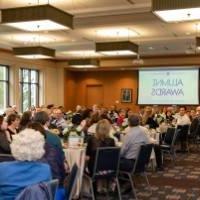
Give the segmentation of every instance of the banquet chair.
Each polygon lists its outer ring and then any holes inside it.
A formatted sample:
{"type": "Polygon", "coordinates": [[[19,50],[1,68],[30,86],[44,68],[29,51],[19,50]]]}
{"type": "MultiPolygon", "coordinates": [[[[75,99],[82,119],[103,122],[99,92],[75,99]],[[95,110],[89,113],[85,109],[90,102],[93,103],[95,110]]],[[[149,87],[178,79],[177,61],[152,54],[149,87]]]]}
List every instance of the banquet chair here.
{"type": "Polygon", "coordinates": [[[65,187],[63,188],[58,188],[58,190],[56,192],[56,198],[54,199],[59,200],[72,200],[73,196],[75,191],[76,185],[78,178],[79,173],[79,169],[76,163],[73,166],[71,171],[68,177],[67,178],[66,182],[67,182],[65,187]]]}
{"type": "Polygon", "coordinates": [[[120,148],[116,147],[98,147],[96,151],[96,155],[95,159],[94,166],[92,174],[86,173],[83,175],[89,180],[92,197],[92,199],[95,200],[95,193],[94,184],[95,184],[97,180],[106,180],[108,181],[113,179],[116,181],[118,193],[118,198],[121,200],[121,195],[119,182],[118,177],[119,168],[120,152],[120,148]]]}
{"type": "Polygon", "coordinates": [[[12,161],[15,160],[13,156],[10,154],[0,154],[0,162],[8,161],[12,161]]]}
{"type": "Polygon", "coordinates": [[[198,123],[197,128],[194,130],[196,131],[190,132],[188,139],[189,145],[196,145],[197,151],[199,149],[200,141],[200,123],[198,123]]]}
{"type": "Polygon", "coordinates": [[[165,154],[165,153],[169,154],[174,164],[175,164],[176,151],[175,146],[177,141],[179,137],[180,129],[174,128],[168,128],[164,139],[164,143],[160,145],[162,153],[165,154]]]}
{"type": "Polygon", "coordinates": [[[54,179],[50,181],[45,183],[47,186],[48,187],[50,188],[51,192],[52,200],[56,199],[55,198],[56,192],[58,188],[59,180],[58,179],[54,179]]]}
{"type": "Polygon", "coordinates": [[[144,177],[147,183],[149,189],[151,192],[151,189],[147,175],[145,169],[146,171],[146,166],[148,165],[150,158],[153,146],[153,144],[143,144],[145,145],[141,145],[136,158],[134,162],[133,160],[133,167],[131,171],[121,171],[120,169],[119,175],[122,180],[130,181],[131,185],[132,191],[136,200],[138,199],[136,193],[134,184],[133,179],[134,175],[140,175],[144,177]],[[126,178],[127,177],[129,178],[126,178]]]}
{"type": "Polygon", "coordinates": [[[48,200],[55,200],[55,196],[59,181],[60,180],[56,179],[48,182],[44,182],[28,186],[23,190],[20,193],[15,199],[16,200],[33,200],[37,199],[48,200]]]}
{"type": "Polygon", "coordinates": [[[178,124],[177,129],[179,129],[179,138],[181,146],[181,152],[185,152],[185,151],[189,152],[189,148],[188,139],[189,135],[190,125],[179,125],[178,124]]]}

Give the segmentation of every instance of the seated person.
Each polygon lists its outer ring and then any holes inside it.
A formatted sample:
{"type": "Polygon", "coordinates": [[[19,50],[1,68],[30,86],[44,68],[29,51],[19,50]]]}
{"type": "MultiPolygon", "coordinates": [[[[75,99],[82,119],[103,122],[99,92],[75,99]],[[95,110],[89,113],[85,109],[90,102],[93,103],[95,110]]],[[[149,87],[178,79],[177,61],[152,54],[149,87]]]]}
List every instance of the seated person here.
{"type": "Polygon", "coordinates": [[[75,125],[80,125],[81,122],[83,118],[82,117],[82,107],[79,105],[76,106],[76,111],[73,115],[72,119],[72,123],[75,125]]]}
{"type": "Polygon", "coordinates": [[[48,126],[49,122],[49,118],[48,114],[44,111],[41,111],[36,113],[35,114],[33,118],[33,122],[37,122],[43,125],[43,126],[45,130],[46,142],[50,144],[50,145],[54,147],[58,150],[60,154],[62,154],[64,160],[64,153],[62,147],[61,141],[59,137],[53,133],[49,131],[48,126]]]}
{"type": "MultiPolygon", "coordinates": [[[[45,147],[44,145],[45,153],[41,159],[39,160],[42,162],[49,164],[50,168],[51,168],[52,178],[54,179],[58,179],[60,185],[63,185],[63,183],[65,176],[64,160],[62,154],[53,146],[46,141],[45,142],[45,147]]],[[[44,128],[40,123],[36,122],[33,122],[28,125],[28,128],[30,128],[40,132],[44,137],[46,140],[46,133],[44,128]]]]}
{"type": "Polygon", "coordinates": [[[143,125],[148,125],[149,128],[156,129],[158,126],[157,122],[154,120],[154,115],[151,107],[147,106],[145,109],[145,112],[142,118],[143,125]]]}
{"type": "Polygon", "coordinates": [[[61,109],[55,108],[53,111],[53,118],[51,122],[50,121],[50,126],[51,124],[52,128],[55,127],[57,127],[57,128],[61,133],[67,126],[66,122],[64,118],[64,114],[61,109]]]}
{"type": "Polygon", "coordinates": [[[42,182],[49,181],[52,179],[51,172],[49,165],[36,161],[43,156],[45,152],[44,148],[45,140],[41,133],[37,131],[30,129],[25,129],[18,134],[13,136],[13,140],[11,144],[11,150],[12,154],[17,161],[13,161],[5,162],[0,163],[0,196],[2,200],[14,200],[20,192],[28,186],[36,184],[42,182]]]}
{"type": "MultiPolygon", "coordinates": [[[[120,170],[125,171],[130,171],[133,169],[133,165],[135,160],[137,157],[138,151],[141,145],[152,143],[151,142],[149,138],[145,132],[145,129],[139,125],[140,122],[139,115],[135,114],[132,114],[128,119],[129,128],[127,133],[125,136],[123,144],[121,148],[121,149],[120,170]]],[[[156,160],[158,169],[162,169],[161,152],[159,145],[155,145],[154,148],[156,156],[156,160]]]]}
{"type": "Polygon", "coordinates": [[[9,116],[8,114],[7,121],[8,125],[7,130],[7,134],[8,132],[7,136],[10,143],[12,140],[12,136],[17,134],[18,132],[19,125],[20,121],[20,116],[19,116],[15,114],[10,114],[9,116]]]}
{"type": "Polygon", "coordinates": [[[119,114],[119,117],[117,119],[117,125],[120,126],[121,126],[125,119],[126,115],[126,114],[124,110],[121,110],[119,114]]]}
{"type": "Polygon", "coordinates": [[[11,153],[10,149],[10,145],[7,137],[6,131],[7,127],[7,123],[4,120],[4,118],[1,114],[0,119],[0,153],[3,154],[9,154],[11,153]]]}
{"type": "Polygon", "coordinates": [[[88,160],[88,165],[89,173],[91,173],[92,175],[93,170],[96,153],[96,149],[99,147],[104,147],[115,146],[115,142],[114,139],[110,138],[109,135],[110,130],[111,126],[108,120],[103,119],[98,122],[96,127],[96,131],[95,135],[90,137],[88,141],[87,150],[86,148],[86,153],[88,160]]]}

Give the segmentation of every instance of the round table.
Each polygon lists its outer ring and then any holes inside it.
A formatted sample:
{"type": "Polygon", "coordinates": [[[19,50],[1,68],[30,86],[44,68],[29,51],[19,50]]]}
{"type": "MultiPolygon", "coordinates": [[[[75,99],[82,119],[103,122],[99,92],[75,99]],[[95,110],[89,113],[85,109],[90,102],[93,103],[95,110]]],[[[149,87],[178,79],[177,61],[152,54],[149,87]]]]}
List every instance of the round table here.
{"type": "Polygon", "coordinates": [[[75,162],[79,168],[79,172],[78,179],[76,187],[76,190],[74,195],[77,199],[79,197],[81,190],[82,180],[84,171],[85,163],[86,148],[84,147],[76,147],[72,148],[69,148],[63,149],[65,156],[66,159],[69,165],[70,169],[70,171],[73,166],[75,162]]]}

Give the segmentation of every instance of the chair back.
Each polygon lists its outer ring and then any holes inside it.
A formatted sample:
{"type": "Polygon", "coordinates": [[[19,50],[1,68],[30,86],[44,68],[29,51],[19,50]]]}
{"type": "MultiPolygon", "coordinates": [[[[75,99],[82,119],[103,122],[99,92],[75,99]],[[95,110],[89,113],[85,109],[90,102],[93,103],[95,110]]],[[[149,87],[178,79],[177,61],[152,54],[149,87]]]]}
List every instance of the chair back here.
{"type": "Polygon", "coordinates": [[[0,162],[8,161],[12,161],[16,159],[10,154],[0,154],[0,162]]]}
{"type": "Polygon", "coordinates": [[[56,191],[58,187],[59,181],[58,179],[54,179],[50,181],[45,183],[46,184],[49,189],[50,187],[51,193],[52,200],[56,199],[55,198],[56,191]]]}
{"type": "Polygon", "coordinates": [[[96,155],[95,160],[93,173],[92,178],[109,177],[116,177],[118,174],[119,165],[120,155],[120,148],[116,147],[98,147],[96,151],[96,155]]]}
{"type": "Polygon", "coordinates": [[[133,169],[132,174],[139,173],[141,173],[145,171],[145,168],[146,166],[149,162],[153,146],[153,144],[143,144],[145,145],[141,145],[137,155],[136,161],[135,161],[133,169]]]}
{"type": "Polygon", "coordinates": [[[195,131],[194,136],[195,138],[200,136],[200,123],[199,123],[195,131]]]}
{"type": "Polygon", "coordinates": [[[179,139],[180,135],[180,129],[176,128],[175,129],[175,133],[174,131],[173,139],[171,144],[171,148],[175,148],[174,147],[176,143],[179,139]]]}
{"type": "Polygon", "coordinates": [[[190,125],[178,125],[177,128],[178,129],[180,130],[180,134],[179,132],[181,138],[182,134],[183,135],[187,137],[189,133],[190,125]]]}
{"type": "Polygon", "coordinates": [[[65,190],[65,200],[71,200],[73,196],[75,189],[78,177],[79,171],[79,169],[76,163],[75,163],[72,168],[70,174],[68,178],[68,183],[65,190]]]}
{"type": "Polygon", "coordinates": [[[33,185],[28,186],[23,190],[19,193],[15,199],[16,200],[37,200],[35,199],[40,200],[38,199],[47,200],[54,200],[54,198],[52,196],[51,189],[48,184],[43,182],[44,183],[40,183],[33,185]]]}
{"type": "Polygon", "coordinates": [[[164,144],[166,144],[171,145],[173,140],[174,135],[176,130],[177,129],[173,127],[169,127],[171,128],[168,128],[164,138],[164,144]]]}

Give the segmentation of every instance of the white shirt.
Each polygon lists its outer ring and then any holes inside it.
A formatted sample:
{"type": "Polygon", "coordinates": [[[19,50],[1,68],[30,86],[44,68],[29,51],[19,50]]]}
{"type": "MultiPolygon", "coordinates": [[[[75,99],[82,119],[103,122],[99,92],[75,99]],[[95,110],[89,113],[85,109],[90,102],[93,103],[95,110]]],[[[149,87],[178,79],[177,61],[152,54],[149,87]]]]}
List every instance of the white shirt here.
{"type": "Polygon", "coordinates": [[[188,116],[186,114],[182,116],[178,115],[177,116],[177,125],[187,125],[191,124],[191,122],[188,116]]]}

